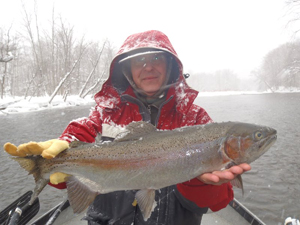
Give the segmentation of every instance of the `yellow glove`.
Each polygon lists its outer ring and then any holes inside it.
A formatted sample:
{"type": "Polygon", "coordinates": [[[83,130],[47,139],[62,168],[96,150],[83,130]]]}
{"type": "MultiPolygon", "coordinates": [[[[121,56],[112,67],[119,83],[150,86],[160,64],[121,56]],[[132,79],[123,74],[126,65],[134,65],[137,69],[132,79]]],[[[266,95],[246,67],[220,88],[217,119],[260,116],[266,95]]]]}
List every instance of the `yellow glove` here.
{"type": "Polygon", "coordinates": [[[57,185],[57,184],[65,182],[66,177],[71,176],[68,174],[63,173],[59,172],[57,172],[50,175],[50,183],[57,185]]]}
{"type": "Polygon", "coordinates": [[[67,141],[55,139],[53,139],[48,141],[42,142],[30,142],[23,144],[22,144],[17,147],[14,145],[10,143],[6,143],[4,146],[4,150],[9,154],[15,156],[23,157],[31,155],[40,155],[45,158],[47,159],[51,159],[53,158],[61,152],[69,148],[69,144],[67,141]]]}

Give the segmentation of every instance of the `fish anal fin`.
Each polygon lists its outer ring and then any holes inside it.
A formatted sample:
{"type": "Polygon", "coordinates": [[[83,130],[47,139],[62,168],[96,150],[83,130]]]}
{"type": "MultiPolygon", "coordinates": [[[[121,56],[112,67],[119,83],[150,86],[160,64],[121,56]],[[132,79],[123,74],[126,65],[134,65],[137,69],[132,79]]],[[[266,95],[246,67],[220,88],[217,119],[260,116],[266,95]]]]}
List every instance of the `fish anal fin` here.
{"type": "Polygon", "coordinates": [[[138,140],[144,136],[150,133],[157,131],[156,127],[149,123],[144,121],[139,121],[137,122],[132,122],[125,127],[125,131],[119,133],[116,137],[114,141],[120,142],[125,141],[134,140],[138,140]]]}
{"type": "Polygon", "coordinates": [[[136,193],[135,197],[137,201],[137,203],[142,213],[144,220],[146,221],[150,218],[151,214],[155,207],[155,190],[151,189],[146,189],[148,190],[140,190],[136,193]]]}
{"type": "Polygon", "coordinates": [[[99,193],[99,192],[92,189],[90,185],[85,184],[86,182],[91,184],[94,185],[94,182],[84,178],[81,178],[73,176],[66,177],[66,181],[68,196],[69,201],[74,213],[77,214],[81,213],[83,211],[93,202],[95,198],[99,193]],[[82,182],[84,179],[84,183],[82,182]]]}

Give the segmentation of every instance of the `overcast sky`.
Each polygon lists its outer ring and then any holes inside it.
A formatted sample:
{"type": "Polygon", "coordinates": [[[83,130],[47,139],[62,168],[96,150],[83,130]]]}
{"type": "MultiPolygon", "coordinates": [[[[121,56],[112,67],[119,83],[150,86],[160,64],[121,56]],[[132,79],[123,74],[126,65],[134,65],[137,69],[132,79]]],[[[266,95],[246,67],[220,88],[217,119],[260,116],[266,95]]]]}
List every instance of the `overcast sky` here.
{"type": "MultiPolygon", "coordinates": [[[[137,0],[58,0],[54,1],[36,0],[38,4],[38,10],[40,21],[48,26],[50,22],[53,2],[55,2],[56,15],[61,14],[79,32],[85,33],[89,39],[100,40],[108,38],[118,49],[129,34],[152,29],[160,30],[168,36],[184,65],[185,72],[210,72],[223,69],[230,69],[240,75],[246,76],[254,69],[258,67],[265,54],[281,44],[291,40],[291,32],[284,28],[287,22],[285,15],[285,0],[185,0],[151,0],[147,1],[137,0]]],[[[0,27],[7,27],[12,22],[16,28],[22,19],[21,0],[0,0],[0,27]]],[[[28,10],[32,9],[34,0],[24,0],[28,10]]]]}

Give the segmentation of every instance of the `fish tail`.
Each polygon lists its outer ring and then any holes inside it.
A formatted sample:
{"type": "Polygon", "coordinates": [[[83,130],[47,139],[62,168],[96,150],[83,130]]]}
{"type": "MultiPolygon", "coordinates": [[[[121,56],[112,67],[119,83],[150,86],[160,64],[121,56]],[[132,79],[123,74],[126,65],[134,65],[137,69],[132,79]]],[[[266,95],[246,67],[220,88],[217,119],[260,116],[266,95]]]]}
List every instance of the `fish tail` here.
{"type": "Polygon", "coordinates": [[[38,164],[38,159],[39,158],[30,156],[28,157],[23,157],[25,158],[17,157],[12,159],[19,163],[20,166],[27,171],[29,175],[33,175],[36,185],[30,200],[29,203],[30,206],[38,196],[39,194],[48,183],[49,181],[49,179],[44,179],[41,175],[41,173],[38,164]]]}

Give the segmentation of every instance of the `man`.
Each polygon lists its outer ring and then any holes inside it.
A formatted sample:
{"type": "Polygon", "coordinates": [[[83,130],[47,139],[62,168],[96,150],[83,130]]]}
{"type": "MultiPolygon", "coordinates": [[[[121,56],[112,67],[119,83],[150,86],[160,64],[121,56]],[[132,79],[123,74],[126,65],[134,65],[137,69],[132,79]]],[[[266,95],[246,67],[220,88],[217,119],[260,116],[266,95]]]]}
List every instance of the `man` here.
{"type": "MultiPolygon", "coordinates": [[[[70,142],[77,140],[88,142],[94,142],[99,133],[102,140],[113,140],[118,132],[118,127],[126,125],[133,121],[146,121],[153,124],[159,129],[174,129],[179,127],[210,123],[212,120],[203,108],[193,104],[198,92],[190,88],[185,81],[183,74],[183,67],[174,49],[166,35],[158,31],[153,30],[132,35],[128,37],[111,63],[109,79],[103,84],[101,91],[95,95],[96,107],[90,114],[88,118],[82,118],[71,122],[58,140],[52,140],[44,142],[23,144],[18,147],[11,144],[5,145],[5,150],[12,155],[24,156],[30,154],[41,154],[46,158],[52,158],[67,147],[70,142]]],[[[99,224],[160,224],[181,225],[186,224],[193,225],[200,224],[202,215],[210,209],[214,212],[225,207],[233,198],[232,186],[228,182],[234,179],[236,175],[241,174],[245,171],[250,170],[250,165],[242,164],[223,171],[217,171],[200,175],[195,179],[158,190],[157,189],[155,198],[157,205],[148,220],[144,221],[139,206],[133,204],[136,191],[121,191],[98,195],[93,204],[88,208],[86,219],[90,225],[99,224]]],[[[54,173],[54,178],[49,181],[60,184],[56,187],[63,187],[64,175],[54,173]]]]}

